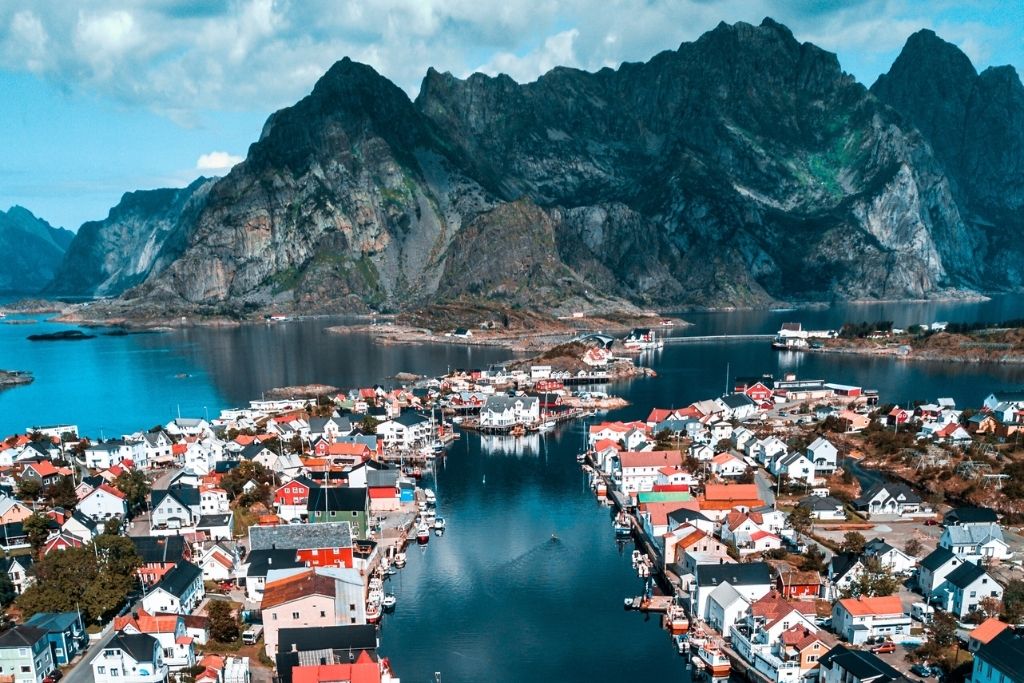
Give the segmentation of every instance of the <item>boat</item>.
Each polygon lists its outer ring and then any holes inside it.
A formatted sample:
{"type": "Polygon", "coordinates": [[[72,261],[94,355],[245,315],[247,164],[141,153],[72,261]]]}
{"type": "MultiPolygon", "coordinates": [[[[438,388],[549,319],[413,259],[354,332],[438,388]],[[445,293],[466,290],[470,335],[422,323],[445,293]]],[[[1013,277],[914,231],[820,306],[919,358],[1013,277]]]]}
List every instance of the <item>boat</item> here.
{"type": "Polygon", "coordinates": [[[673,635],[679,635],[687,633],[689,629],[689,623],[685,611],[681,605],[671,605],[666,614],[665,620],[667,627],[673,635]]]}
{"type": "Polygon", "coordinates": [[[446,520],[442,517],[437,517],[434,522],[434,527],[435,531],[439,532],[443,532],[446,527],[446,520]]]}
{"type": "Polygon", "coordinates": [[[597,484],[596,491],[597,497],[606,497],[608,492],[607,485],[602,479],[597,484]]]}
{"type": "Polygon", "coordinates": [[[678,651],[680,655],[684,655],[689,649],[689,645],[688,638],[685,634],[673,635],[673,640],[678,651]]]}
{"type": "Polygon", "coordinates": [[[435,440],[431,447],[434,454],[441,454],[444,450],[444,444],[439,440],[435,440]]]}
{"type": "Polygon", "coordinates": [[[393,594],[389,593],[384,596],[381,602],[382,607],[387,610],[394,609],[397,603],[397,597],[393,594]]]}
{"type": "Polygon", "coordinates": [[[416,536],[417,542],[422,545],[424,545],[428,543],[430,536],[430,531],[429,527],[425,524],[421,524],[417,529],[416,536]]]}
{"type": "Polygon", "coordinates": [[[707,641],[698,648],[697,656],[707,670],[714,677],[724,677],[729,675],[731,667],[731,663],[728,657],[721,649],[718,641],[707,641]]]}
{"type": "Polygon", "coordinates": [[[624,512],[620,512],[616,517],[613,524],[615,533],[618,536],[627,536],[631,534],[632,528],[626,515],[624,512]]]}
{"type": "Polygon", "coordinates": [[[642,562],[643,554],[639,549],[633,549],[631,557],[632,564],[634,568],[642,562]]]}
{"type": "Polygon", "coordinates": [[[586,453],[578,453],[576,457],[576,461],[579,463],[584,463],[586,459],[587,455],[586,453]]]}
{"type": "Polygon", "coordinates": [[[628,610],[634,609],[636,603],[636,599],[628,597],[624,599],[624,608],[628,610]]]}
{"type": "Polygon", "coordinates": [[[383,597],[375,593],[371,593],[366,604],[366,619],[367,623],[377,623],[380,619],[382,611],[382,603],[383,597]]]}
{"type": "Polygon", "coordinates": [[[427,510],[428,505],[426,501],[420,501],[417,506],[420,513],[425,513],[427,510]]]}
{"type": "Polygon", "coordinates": [[[398,573],[398,568],[392,565],[388,566],[384,569],[385,576],[392,576],[398,573]]]}
{"type": "Polygon", "coordinates": [[[399,568],[403,568],[406,564],[407,560],[405,552],[400,552],[395,555],[393,562],[394,566],[399,568]]]}
{"type": "Polygon", "coordinates": [[[557,426],[557,420],[549,420],[544,422],[539,425],[539,431],[546,432],[544,431],[549,431],[553,429],[557,426]]]}
{"type": "Polygon", "coordinates": [[[427,504],[432,506],[436,504],[436,495],[432,489],[426,488],[428,489],[424,489],[424,497],[427,504]]]}
{"type": "Polygon", "coordinates": [[[462,416],[456,416],[452,418],[453,425],[454,424],[458,425],[463,422],[465,418],[462,416]]]}

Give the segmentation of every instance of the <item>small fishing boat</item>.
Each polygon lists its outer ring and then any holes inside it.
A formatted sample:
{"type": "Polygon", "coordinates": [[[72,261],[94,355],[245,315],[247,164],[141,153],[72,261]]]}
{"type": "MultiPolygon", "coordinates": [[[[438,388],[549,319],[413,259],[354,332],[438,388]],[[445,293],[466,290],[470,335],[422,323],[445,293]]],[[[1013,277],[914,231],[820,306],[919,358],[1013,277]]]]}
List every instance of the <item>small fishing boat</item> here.
{"type": "Polygon", "coordinates": [[[428,505],[426,501],[420,501],[418,504],[418,509],[421,513],[425,513],[427,511],[428,505]]]}
{"type": "Polygon", "coordinates": [[[697,656],[713,677],[724,677],[729,675],[731,667],[731,663],[728,657],[721,649],[718,641],[707,641],[698,648],[697,656]]]}
{"type": "Polygon", "coordinates": [[[628,597],[624,599],[624,608],[628,610],[635,608],[635,598],[628,598],[628,597]]]}
{"type": "Polygon", "coordinates": [[[433,525],[436,532],[439,532],[438,535],[446,529],[446,520],[442,517],[436,517],[433,525]]]}
{"type": "Polygon", "coordinates": [[[434,454],[441,454],[444,450],[444,444],[439,440],[435,440],[432,445],[432,450],[434,454]]]}
{"type": "Polygon", "coordinates": [[[607,485],[602,479],[597,483],[596,492],[597,497],[606,497],[608,492],[607,485]]]}
{"type": "Polygon", "coordinates": [[[395,555],[393,562],[394,566],[399,568],[403,568],[406,564],[407,560],[405,552],[400,552],[395,555]]]}
{"type": "Polygon", "coordinates": [[[368,600],[366,607],[366,619],[367,623],[377,623],[380,619],[382,611],[382,606],[381,601],[373,600],[368,600]]]}
{"type": "Polygon", "coordinates": [[[397,597],[393,594],[389,593],[384,596],[381,602],[382,607],[387,610],[394,609],[397,603],[397,597]]]}
{"type": "Polygon", "coordinates": [[[620,512],[615,519],[613,525],[616,536],[630,536],[632,529],[628,518],[624,512],[620,512]]]}
{"type": "Polygon", "coordinates": [[[680,634],[678,635],[674,635],[673,638],[674,643],[680,655],[684,655],[689,650],[689,646],[688,637],[684,634],[680,634]]]}
{"type": "Polygon", "coordinates": [[[557,421],[553,420],[549,420],[540,424],[539,431],[545,432],[554,429],[557,425],[557,421]]]}
{"type": "Polygon", "coordinates": [[[577,463],[584,463],[586,459],[587,455],[585,452],[584,452],[577,454],[576,459],[577,463]]]}
{"type": "Polygon", "coordinates": [[[643,554],[640,550],[634,549],[631,556],[631,561],[634,568],[638,566],[642,562],[643,554]]]}
{"type": "Polygon", "coordinates": [[[421,524],[418,528],[416,533],[416,537],[417,541],[420,545],[426,545],[429,541],[430,535],[430,531],[429,527],[425,524],[421,524]]]}
{"type": "Polygon", "coordinates": [[[427,504],[431,506],[436,505],[436,495],[432,489],[426,488],[428,489],[424,489],[424,497],[427,504]]]}
{"type": "Polygon", "coordinates": [[[686,633],[689,629],[689,623],[685,611],[681,605],[671,605],[666,614],[665,620],[667,628],[674,635],[681,635],[686,633]]]}

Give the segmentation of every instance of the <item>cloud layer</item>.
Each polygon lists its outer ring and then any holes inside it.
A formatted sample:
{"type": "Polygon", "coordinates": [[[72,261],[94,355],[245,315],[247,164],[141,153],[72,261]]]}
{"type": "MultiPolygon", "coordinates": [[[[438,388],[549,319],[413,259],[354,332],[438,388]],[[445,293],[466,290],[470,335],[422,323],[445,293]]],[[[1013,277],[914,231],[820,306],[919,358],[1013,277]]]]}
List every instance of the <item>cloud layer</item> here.
{"type": "Polygon", "coordinates": [[[1015,21],[964,21],[953,2],[916,3],[909,0],[517,0],[197,0],[95,0],[76,12],[60,1],[11,0],[0,6],[0,69],[31,72],[67,88],[154,110],[186,125],[208,110],[274,110],[300,98],[332,63],[345,55],[370,64],[414,95],[428,65],[463,76],[476,70],[491,74],[504,72],[521,81],[529,81],[558,64],[593,69],[646,58],[696,37],[721,21],[758,21],[767,14],[791,26],[798,37],[839,53],[845,67],[867,81],[886,68],[911,31],[928,26],[962,47],[977,62],[1017,60],[1023,48],[1015,21]],[[999,45],[1011,45],[1007,55],[989,54],[999,45]]]}

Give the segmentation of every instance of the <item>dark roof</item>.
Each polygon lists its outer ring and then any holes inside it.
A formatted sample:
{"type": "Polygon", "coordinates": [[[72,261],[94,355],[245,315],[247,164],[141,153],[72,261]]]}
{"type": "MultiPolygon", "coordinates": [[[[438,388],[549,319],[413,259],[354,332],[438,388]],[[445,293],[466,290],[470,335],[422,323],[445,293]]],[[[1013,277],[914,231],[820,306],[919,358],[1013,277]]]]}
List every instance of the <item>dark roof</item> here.
{"type": "Polygon", "coordinates": [[[30,647],[42,639],[47,637],[47,631],[41,628],[21,624],[0,634],[0,648],[26,647],[30,647]]]}
{"type": "Polygon", "coordinates": [[[879,537],[877,537],[867,542],[865,546],[865,553],[869,555],[875,555],[884,554],[895,548],[884,539],[879,537]]]}
{"type": "Polygon", "coordinates": [[[1018,635],[1011,629],[1005,629],[987,643],[981,645],[975,654],[975,660],[983,660],[1007,676],[1008,681],[1024,681],[1024,637],[1018,635]]]}
{"type": "Polygon", "coordinates": [[[404,426],[409,427],[424,423],[430,421],[425,417],[413,411],[404,411],[394,421],[404,426]]]}
{"type": "Polygon", "coordinates": [[[365,511],[367,504],[367,488],[335,487],[325,488],[311,489],[306,509],[311,512],[318,511],[365,511]]]}
{"type": "Polygon", "coordinates": [[[964,589],[980,577],[986,573],[984,568],[970,562],[966,562],[955,569],[946,576],[946,580],[959,588],[964,589]]]}
{"type": "Polygon", "coordinates": [[[667,517],[670,522],[677,524],[682,524],[692,520],[707,521],[712,521],[701,512],[684,508],[681,508],[668,513],[667,517]]]}
{"type": "Polygon", "coordinates": [[[742,585],[757,585],[762,584],[771,585],[770,566],[763,562],[753,562],[755,563],[700,565],[696,566],[696,579],[698,586],[715,586],[727,582],[733,586],[742,585]]]}
{"type": "Polygon", "coordinates": [[[265,577],[271,569],[288,569],[306,566],[303,562],[296,560],[296,549],[261,549],[251,551],[246,560],[249,566],[246,577],[265,577]]]}
{"type": "Polygon", "coordinates": [[[181,560],[169,571],[164,575],[154,588],[161,588],[167,591],[167,592],[180,598],[185,593],[186,589],[194,583],[196,579],[201,577],[202,573],[201,569],[192,563],[181,560]]]}
{"type": "Polygon", "coordinates": [[[739,408],[745,406],[754,405],[755,403],[750,397],[742,393],[737,394],[732,394],[724,396],[721,400],[727,406],[732,409],[739,408]]]}
{"type": "Polygon", "coordinates": [[[934,571],[944,565],[951,559],[955,558],[955,555],[947,548],[940,546],[933,551],[920,561],[921,567],[929,570],[934,571]]]}
{"type": "Polygon", "coordinates": [[[869,679],[876,683],[883,683],[904,679],[900,673],[871,652],[862,650],[851,650],[842,645],[837,645],[819,659],[820,665],[831,669],[836,664],[851,675],[853,679],[865,680],[869,679]]]}
{"type": "Polygon", "coordinates": [[[33,565],[34,561],[32,555],[22,555],[18,556],[8,556],[0,557],[0,571],[7,573],[11,572],[12,567],[16,564],[20,565],[23,569],[27,570],[33,565]]]}
{"type": "Polygon", "coordinates": [[[853,567],[859,563],[860,557],[855,553],[835,553],[829,563],[829,575],[835,579],[839,579],[850,571],[853,567]]]}
{"type": "Polygon", "coordinates": [[[274,451],[262,443],[258,442],[251,443],[241,450],[240,457],[246,460],[251,460],[265,450],[269,450],[272,454],[274,451]]]}
{"type": "Polygon", "coordinates": [[[944,523],[948,525],[955,524],[986,523],[998,522],[998,519],[995,511],[987,508],[975,507],[963,507],[951,510],[944,515],[944,523]]]}
{"type": "Polygon", "coordinates": [[[137,661],[142,662],[152,662],[154,655],[154,646],[157,642],[155,638],[148,634],[140,634],[118,633],[104,649],[120,649],[137,661]]]}
{"type": "Polygon", "coordinates": [[[229,523],[232,517],[232,514],[209,514],[207,515],[202,515],[198,520],[196,526],[197,529],[202,529],[219,526],[223,526],[229,523]]]}
{"type": "Polygon", "coordinates": [[[294,644],[299,651],[326,650],[375,650],[377,646],[377,627],[373,625],[346,625],[325,627],[301,628],[281,628],[278,638],[278,651],[282,652],[291,651],[294,644]]]}
{"type": "Polygon", "coordinates": [[[184,558],[185,540],[182,536],[141,536],[139,537],[129,537],[135,547],[137,553],[144,564],[155,564],[176,563],[184,558]]]}
{"type": "Polygon", "coordinates": [[[838,507],[843,507],[843,502],[832,496],[807,496],[799,501],[798,507],[802,507],[807,508],[812,511],[831,511],[838,507]]]}
{"type": "Polygon", "coordinates": [[[922,502],[922,498],[908,486],[900,482],[894,482],[887,481],[877,483],[855,500],[854,504],[858,506],[866,506],[880,491],[884,489],[889,497],[896,498],[901,494],[903,495],[906,503],[918,503],[922,502]]]}
{"type": "Polygon", "coordinates": [[[294,550],[319,548],[352,547],[352,531],[350,521],[307,524],[287,524],[271,526],[250,526],[249,531],[250,546],[253,551],[276,548],[294,550]]]}
{"type": "Polygon", "coordinates": [[[80,623],[80,618],[77,612],[40,612],[35,614],[25,622],[27,625],[39,628],[51,633],[59,633],[65,631],[73,625],[80,623]]]}
{"type": "Polygon", "coordinates": [[[219,474],[224,474],[236,468],[240,465],[240,461],[236,460],[220,460],[215,463],[214,471],[219,474]]]}
{"type": "Polygon", "coordinates": [[[181,504],[186,507],[195,507],[200,505],[200,493],[198,489],[190,486],[177,485],[167,489],[163,489],[153,490],[151,496],[151,507],[156,507],[165,497],[170,496],[181,504]]]}

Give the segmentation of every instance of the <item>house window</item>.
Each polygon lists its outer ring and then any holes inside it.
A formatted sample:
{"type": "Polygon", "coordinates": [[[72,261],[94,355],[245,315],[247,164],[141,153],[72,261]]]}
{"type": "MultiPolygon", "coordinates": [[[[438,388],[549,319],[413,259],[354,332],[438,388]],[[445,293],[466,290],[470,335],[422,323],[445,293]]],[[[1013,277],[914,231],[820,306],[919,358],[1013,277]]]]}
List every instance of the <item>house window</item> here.
{"type": "Polygon", "coordinates": [[[291,616],[293,620],[298,620],[300,616],[299,612],[293,612],[291,616]]]}
{"type": "Polygon", "coordinates": [[[31,667],[29,666],[24,666],[24,665],[20,667],[21,673],[30,673],[31,671],[31,667]]]}
{"type": "Polygon", "coordinates": [[[97,672],[100,676],[105,674],[105,668],[106,667],[101,666],[97,667],[97,672]]]}
{"type": "Polygon", "coordinates": [[[272,616],[272,620],[277,620],[277,616],[279,616],[275,613],[273,613],[272,616]]]}
{"type": "Polygon", "coordinates": [[[326,618],[326,612],[324,611],[320,611],[320,617],[324,618],[325,616],[326,618]]]}
{"type": "Polygon", "coordinates": [[[110,676],[113,677],[119,677],[120,673],[118,669],[111,668],[110,672],[110,676]]]}

